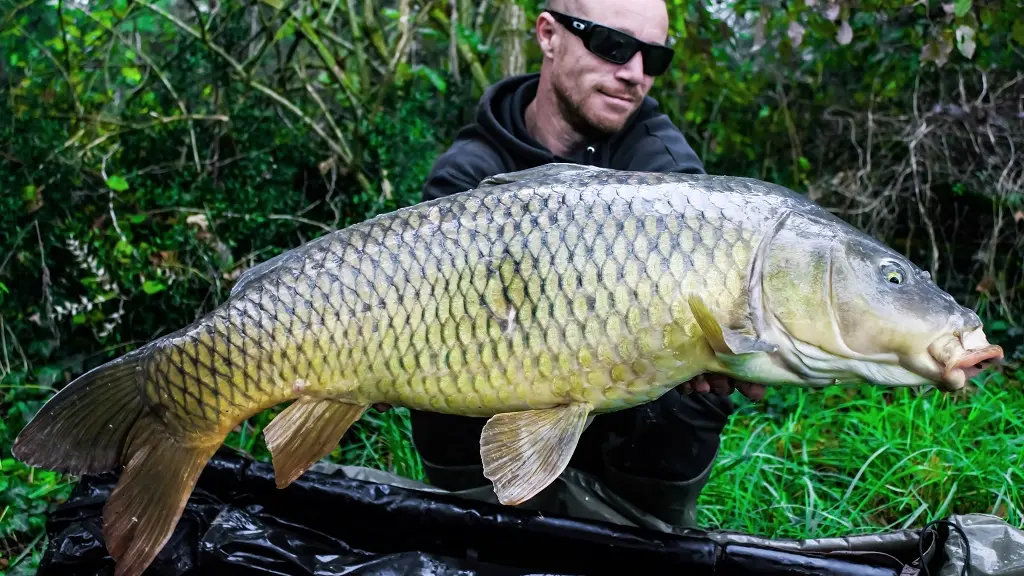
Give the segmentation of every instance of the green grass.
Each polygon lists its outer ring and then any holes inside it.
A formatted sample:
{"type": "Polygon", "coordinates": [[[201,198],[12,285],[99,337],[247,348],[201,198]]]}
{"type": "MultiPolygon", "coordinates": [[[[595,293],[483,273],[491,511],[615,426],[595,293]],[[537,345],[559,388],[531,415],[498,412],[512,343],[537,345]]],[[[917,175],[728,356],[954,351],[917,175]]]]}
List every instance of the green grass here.
{"type": "MultiPolygon", "coordinates": [[[[1019,527],[1024,521],[1024,475],[1020,472],[1024,446],[1024,398],[1019,370],[1010,380],[1008,366],[1001,373],[989,373],[977,379],[970,390],[952,396],[939,393],[917,395],[909,391],[867,387],[818,390],[770,390],[764,401],[755,405],[738,398],[740,408],[725,431],[717,467],[700,500],[700,523],[707,528],[720,528],[775,537],[823,537],[919,526],[952,513],[981,512],[994,514],[1019,527]]],[[[46,511],[71,491],[68,479],[45,471],[28,469],[9,458],[10,443],[17,431],[0,423],[0,454],[6,454],[0,473],[0,574],[32,574],[45,546],[43,531],[46,511]]],[[[337,461],[388,470],[422,480],[422,467],[410,443],[406,411],[393,410],[383,415],[370,410],[355,427],[355,433],[330,456],[337,461]]],[[[21,422],[39,406],[39,390],[7,387],[4,399],[5,423],[21,422]]],[[[268,457],[259,430],[270,418],[266,413],[230,436],[229,443],[264,461],[268,457]]]]}
{"type": "Polygon", "coordinates": [[[915,528],[952,513],[982,512],[996,515],[1017,526],[1024,522],[1021,461],[1024,456],[1024,395],[1019,384],[998,374],[980,378],[976,389],[954,396],[937,393],[917,395],[908,390],[886,390],[869,386],[815,391],[773,390],[762,406],[745,406],[726,431],[716,471],[702,496],[700,521],[704,525],[780,537],[825,537],[892,529],[915,528]]]}

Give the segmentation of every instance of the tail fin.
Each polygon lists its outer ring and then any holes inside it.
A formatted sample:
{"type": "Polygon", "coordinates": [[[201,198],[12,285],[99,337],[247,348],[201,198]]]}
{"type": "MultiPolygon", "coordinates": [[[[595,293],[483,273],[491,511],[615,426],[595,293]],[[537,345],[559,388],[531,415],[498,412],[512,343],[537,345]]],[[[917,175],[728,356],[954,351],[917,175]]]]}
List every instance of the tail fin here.
{"type": "Polygon", "coordinates": [[[112,470],[122,463],[122,452],[126,438],[145,408],[139,383],[141,363],[145,357],[143,350],[136,350],[87,372],[65,387],[47,401],[15,439],[11,452],[17,459],[28,465],[76,475],[101,473],[112,470]]]}
{"type": "Polygon", "coordinates": [[[107,549],[116,562],[115,576],[138,576],[145,570],[170,538],[200,474],[224,438],[183,438],[167,435],[158,417],[147,408],[140,385],[146,352],[138,350],[89,371],[61,390],[44,405],[16,439],[12,451],[14,456],[28,465],[80,475],[109,471],[126,465],[104,509],[104,537],[107,549]]]}
{"type": "Polygon", "coordinates": [[[222,441],[206,439],[200,444],[168,436],[160,427],[159,421],[153,414],[146,414],[134,425],[125,451],[128,462],[104,509],[104,538],[107,549],[116,562],[115,576],[137,576],[143,573],[171,537],[186,504],[202,471],[222,441]]]}

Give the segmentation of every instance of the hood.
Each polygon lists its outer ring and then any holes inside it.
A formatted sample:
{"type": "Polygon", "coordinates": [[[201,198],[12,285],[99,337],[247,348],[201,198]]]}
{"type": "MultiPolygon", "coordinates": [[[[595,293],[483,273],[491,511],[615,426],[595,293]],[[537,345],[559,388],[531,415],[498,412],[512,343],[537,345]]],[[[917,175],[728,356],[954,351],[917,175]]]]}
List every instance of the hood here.
{"type": "Polygon", "coordinates": [[[479,129],[502,150],[513,157],[520,166],[533,166],[555,162],[570,162],[584,164],[601,164],[600,158],[608,157],[607,151],[615,149],[616,142],[627,138],[638,125],[657,110],[658,103],[648,95],[623,129],[617,134],[588,143],[568,157],[558,156],[546,149],[529,134],[524,121],[526,109],[535,96],[539,82],[539,72],[506,78],[497,82],[488,88],[481,100],[476,112],[476,121],[479,129]]]}

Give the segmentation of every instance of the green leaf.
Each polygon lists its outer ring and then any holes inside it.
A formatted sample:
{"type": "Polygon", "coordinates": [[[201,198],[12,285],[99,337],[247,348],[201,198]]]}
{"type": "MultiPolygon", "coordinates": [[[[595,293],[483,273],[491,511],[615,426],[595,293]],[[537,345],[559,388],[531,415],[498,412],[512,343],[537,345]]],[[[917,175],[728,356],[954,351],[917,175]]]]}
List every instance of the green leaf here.
{"type": "Polygon", "coordinates": [[[109,187],[114,190],[119,192],[127,190],[129,186],[126,180],[122,177],[118,175],[115,175],[108,178],[106,182],[109,187]]]}
{"type": "Polygon", "coordinates": [[[994,11],[990,8],[985,8],[981,9],[981,20],[982,24],[986,27],[991,27],[994,21],[995,15],[994,11]]]}
{"type": "MultiPolygon", "coordinates": [[[[63,370],[56,366],[51,366],[44,366],[37,370],[35,375],[37,380],[37,385],[46,387],[50,386],[59,380],[63,375],[63,370]]],[[[85,317],[80,313],[74,317],[75,323],[78,324],[84,323],[85,317]]]]}
{"type": "Polygon", "coordinates": [[[1024,46],[1024,20],[1018,19],[1013,25],[1011,34],[1013,39],[1015,43],[1021,46],[1024,46]]]}
{"type": "Polygon", "coordinates": [[[429,67],[421,67],[419,71],[428,78],[435,87],[441,92],[446,92],[446,83],[444,80],[436,71],[429,67]]]}
{"type": "Polygon", "coordinates": [[[289,19],[284,25],[279,28],[275,34],[274,39],[279,41],[285,38],[289,38],[295,35],[295,25],[294,20],[289,19]]]}
{"type": "Polygon", "coordinates": [[[166,287],[162,282],[155,280],[148,280],[144,282],[142,287],[143,291],[150,295],[163,291],[166,287]]]}
{"type": "Polygon", "coordinates": [[[63,52],[65,49],[65,45],[63,39],[60,37],[54,37],[43,43],[47,46],[51,47],[54,51],[59,52],[63,52]]]}
{"type": "Polygon", "coordinates": [[[105,27],[113,27],[114,23],[114,15],[112,11],[108,9],[98,10],[91,12],[93,18],[99,21],[105,27]]]}
{"type": "Polygon", "coordinates": [[[997,319],[998,320],[993,320],[987,323],[986,329],[994,332],[1007,330],[1008,324],[1005,320],[997,319]]]}
{"type": "Polygon", "coordinates": [[[119,256],[123,256],[127,257],[133,255],[134,249],[130,242],[129,242],[124,239],[119,240],[115,246],[115,253],[119,256]]]}
{"type": "Polygon", "coordinates": [[[121,69],[122,74],[130,83],[134,85],[138,84],[141,80],[142,76],[140,71],[136,67],[130,66],[126,66],[121,69]]]}
{"type": "Polygon", "coordinates": [[[961,18],[971,10],[972,0],[956,0],[955,7],[955,13],[956,17],[961,18]]]}

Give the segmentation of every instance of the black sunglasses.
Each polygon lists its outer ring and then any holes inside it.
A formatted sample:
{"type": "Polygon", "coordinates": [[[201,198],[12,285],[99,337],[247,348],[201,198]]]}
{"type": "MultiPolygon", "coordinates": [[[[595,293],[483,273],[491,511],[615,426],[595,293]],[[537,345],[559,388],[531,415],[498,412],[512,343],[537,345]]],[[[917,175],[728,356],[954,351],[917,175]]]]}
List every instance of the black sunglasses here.
{"type": "Polygon", "coordinates": [[[621,31],[599,24],[550,10],[544,10],[555,18],[564,27],[582,40],[585,47],[594,54],[615,64],[623,64],[629,61],[638,51],[642,53],[644,73],[651,76],[659,76],[667,71],[675,52],[667,46],[647,43],[621,31]]]}

